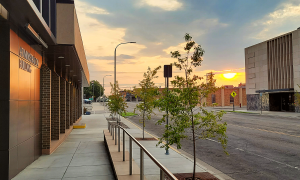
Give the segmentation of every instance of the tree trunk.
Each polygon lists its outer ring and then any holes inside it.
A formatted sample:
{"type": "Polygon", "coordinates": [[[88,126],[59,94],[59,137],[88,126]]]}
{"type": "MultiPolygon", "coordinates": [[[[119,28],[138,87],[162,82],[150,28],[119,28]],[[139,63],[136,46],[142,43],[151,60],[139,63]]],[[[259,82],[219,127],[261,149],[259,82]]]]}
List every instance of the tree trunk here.
{"type": "Polygon", "coordinates": [[[145,120],[145,97],[144,99],[144,103],[143,116],[143,140],[144,138],[144,134],[145,120]]]}
{"type": "Polygon", "coordinates": [[[193,178],[191,179],[195,180],[195,176],[196,164],[196,157],[195,148],[196,144],[195,137],[195,131],[194,127],[193,112],[192,114],[192,127],[193,141],[193,153],[194,159],[193,174],[193,178]]]}

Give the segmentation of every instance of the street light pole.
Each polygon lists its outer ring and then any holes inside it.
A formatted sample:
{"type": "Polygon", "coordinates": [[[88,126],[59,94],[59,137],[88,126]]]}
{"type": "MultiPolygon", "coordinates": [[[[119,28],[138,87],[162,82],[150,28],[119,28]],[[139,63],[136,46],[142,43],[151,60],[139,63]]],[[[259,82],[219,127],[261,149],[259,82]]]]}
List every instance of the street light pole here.
{"type": "MultiPolygon", "coordinates": [[[[105,75],[103,78],[103,96],[105,91],[104,86],[104,78],[107,76],[112,76],[110,75],[105,75]]],[[[103,102],[103,107],[104,105],[104,100],[103,102]]]]}
{"type": "Polygon", "coordinates": [[[117,47],[121,45],[122,44],[135,43],[137,42],[127,42],[125,43],[121,43],[116,46],[114,54],[114,80],[115,92],[116,90],[116,53],[117,47]]]}
{"type": "Polygon", "coordinates": [[[92,102],[94,99],[94,82],[91,82],[93,87],[93,91],[92,102]]]}
{"type": "Polygon", "coordinates": [[[93,85],[93,102],[94,100],[94,83],[93,85]]]}

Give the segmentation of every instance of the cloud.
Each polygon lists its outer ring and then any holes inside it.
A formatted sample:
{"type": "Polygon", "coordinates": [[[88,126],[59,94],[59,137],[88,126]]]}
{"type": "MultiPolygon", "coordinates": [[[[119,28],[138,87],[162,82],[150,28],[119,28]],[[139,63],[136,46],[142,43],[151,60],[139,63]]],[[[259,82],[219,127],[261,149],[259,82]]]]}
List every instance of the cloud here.
{"type": "Polygon", "coordinates": [[[163,50],[165,53],[170,55],[171,51],[179,51],[181,54],[182,55],[185,53],[184,48],[186,46],[186,42],[182,43],[181,43],[176,46],[171,46],[163,50]]]}
{"type": "MultiPolygon", "coordinates": [[[[81,10],[77,12],[78,16],[78,19],[82,36],[84,46],[85,50],[87,56],[99,57],[100,56],[113,56],[115,48],[118,44],[122,42],[127,42],[124,38],[126,33],[126,28],[112,28],[99,21],[98,19],[89,16],[89,14],[94,11],[81,10]]],[[[141,44],[126,44],[118,47],[117,54],[122,54],[133,55],[137,53],[143,49],[147,47],[141,44]]],[[[95,7],[79,1],[76,1],[76,10],[79,6],[79,9],[81,4],[85,4],[85,9],[92,9],[95,7]]]]}
{"type": "Polygon", "coordinates": [[[266,15],[266,16],[259,20],[252,22],[251,27],[249,27],[256,31],[256,35],[255,33],[252,38],[264,40],[283,34],[292,30],[294,30],[290,28],[295,28],[295,24],[299,24],[300,12],[300,4],[296,5],[295,5],[291,3],[284,3],[286,4],[281,4],[276,10],[266,15]]]}
{"type": "Polygon", "coordinates": [[[139,1],[138,6],[142,7],[143,6],[149,6],[156,7],[162,9],[166,11],[175,11],[179,9],[183,6],[183,4],[177,0],[140,0],[140,3],[139,1]]]}
{"type": "Polygon", "coordinates": [[[76,11],[79,13],[95,14],[111,14],[108,12],[104,9],[94,6],[91,5],[85,2],[80,1],[76,1],[75,6],[76,4],[76,11]]]}

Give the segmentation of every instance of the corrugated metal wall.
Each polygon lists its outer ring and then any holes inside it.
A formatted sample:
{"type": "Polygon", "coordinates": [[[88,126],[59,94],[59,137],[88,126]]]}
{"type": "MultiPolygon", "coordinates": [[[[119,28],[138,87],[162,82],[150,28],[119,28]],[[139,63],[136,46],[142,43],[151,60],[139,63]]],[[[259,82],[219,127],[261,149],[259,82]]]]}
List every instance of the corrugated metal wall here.
{"type": "Polygon", "coordinates": [[[293,64],[293,62],[292,33],[289,34],[285,35],[275,39],[273,39],[267,42],[267,47],[268,53],[267,51],[268,67],[268,86],[269,90],[277,89],[281,89],[294,88],[293,64]]]}

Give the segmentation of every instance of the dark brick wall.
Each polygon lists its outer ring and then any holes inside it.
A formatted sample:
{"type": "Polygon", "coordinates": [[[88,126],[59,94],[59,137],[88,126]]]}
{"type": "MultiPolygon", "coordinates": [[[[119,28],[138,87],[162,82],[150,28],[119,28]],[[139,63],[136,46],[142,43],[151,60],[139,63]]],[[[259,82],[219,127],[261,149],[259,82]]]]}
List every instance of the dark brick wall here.
{"type": "Polygon", "coordinates": [[[70,84],[68,83],[66,83],[66,129],[69,129],[70,127],[70,113],[71,115],[70,110],[70,84]]]}
{"type": "Polygon", "coordinates": [[[76,86],[75,88],[74,86],[74,97],[75,101],[74,108],[74,124],[76,122],[78,118],[78,113],[77,115],[78,109],[77,111],[78,105],[77,90],[76,86]]]}
{"type": "Polygon", "coordinates": [[[79,100],[79,106],[78,110],[79,109],[78,113],[79,115],[79,119],[82,115],[82,99],[83,101],[82,96],[82,88],[79,88],[79,96],[78,94],[79,100]]]}
{"type": "Polygon", "coordinates": [[[54,140],[59,140],[60,130],[60,78],[56,73],[52,73],[51,78],[51,117],[51,139],[54,140]]]}
{"type": "Polygon", "coordinates": [[[60,133],[65,133],[66,125],[66,81],[62,78],[60,78],[60,133]]]}
{"type": "Polygon", "coordinates": [[[70,124],[72,127],[74,120],[74,96],[73,95],[74,89],[72,84],[70,84],[70,124]]]}
{"type": "Polygon", "coordinates": [[[41,92],[41,124],[42,142],[42,149],[50,149],[51,135],[51,72],[49,68],[43,65],[41,69],[41,86],[40,90],[41,92]]]}

